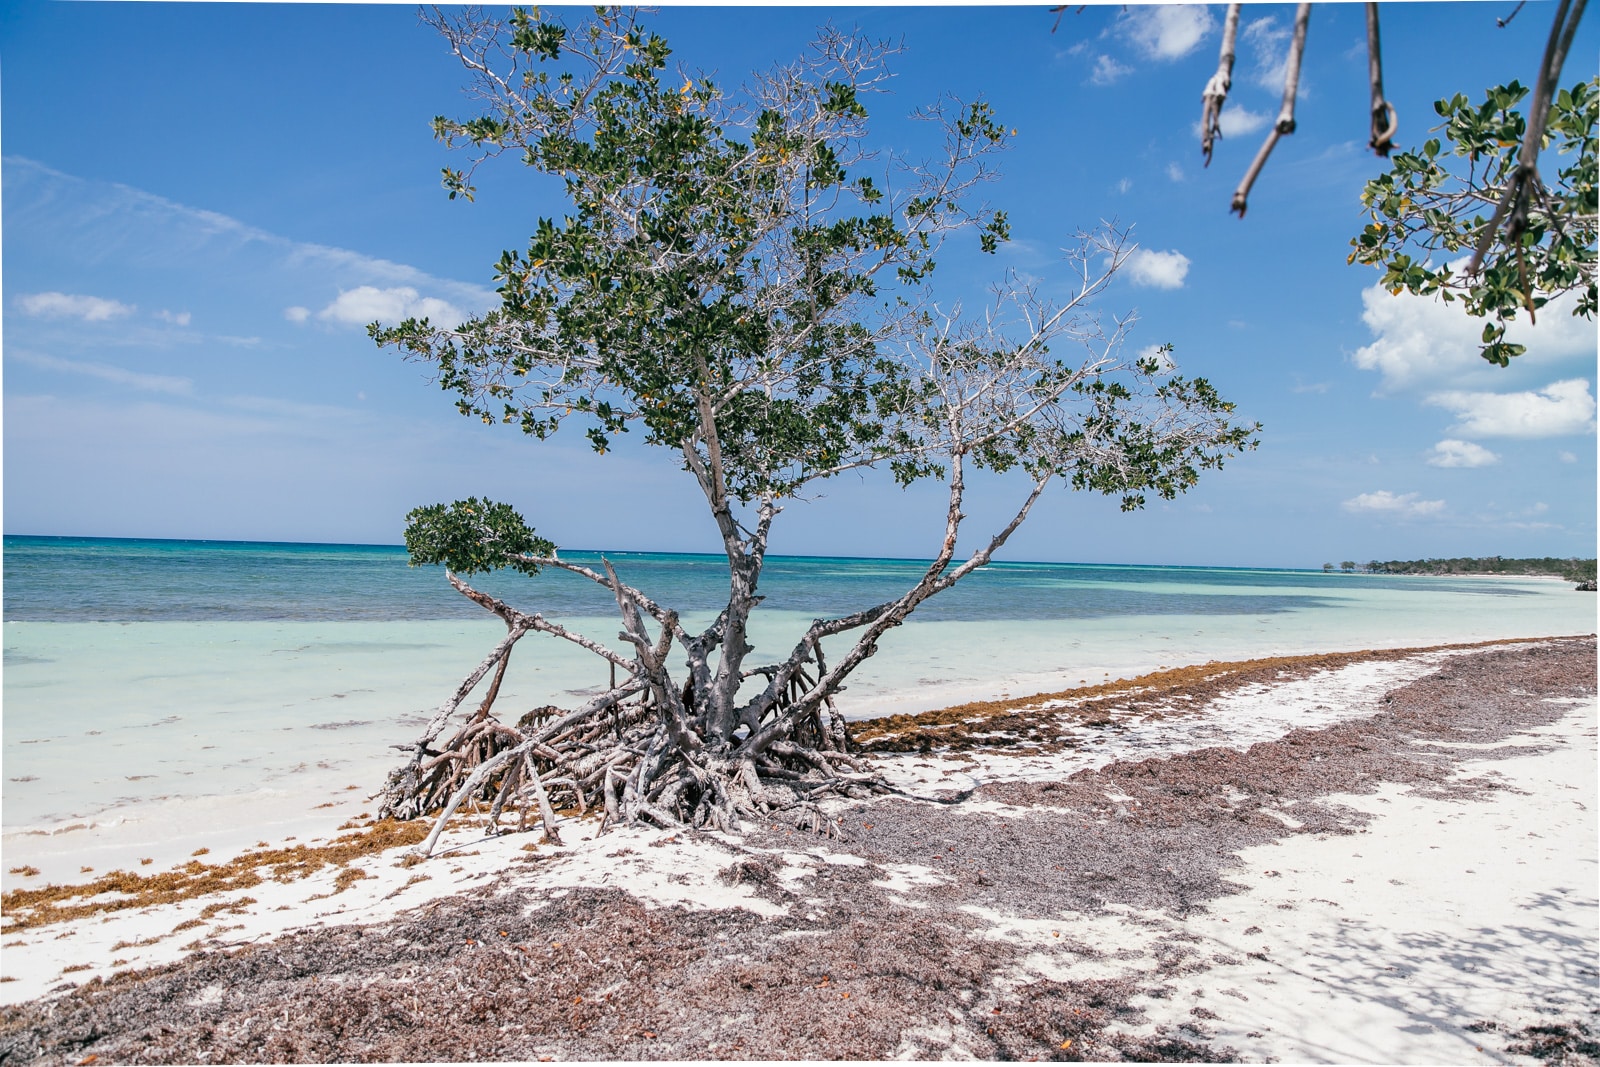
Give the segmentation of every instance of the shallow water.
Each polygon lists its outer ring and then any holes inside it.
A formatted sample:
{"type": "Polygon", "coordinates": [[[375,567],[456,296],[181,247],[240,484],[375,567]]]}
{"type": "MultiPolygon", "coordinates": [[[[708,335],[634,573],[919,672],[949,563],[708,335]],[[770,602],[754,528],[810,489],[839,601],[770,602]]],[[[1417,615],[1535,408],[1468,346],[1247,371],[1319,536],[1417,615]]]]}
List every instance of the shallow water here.
{"type": "MultiPolygon", "coordinates": [[[[209,798],[303,810],[353,785],[369,794],[431,711],[504,633],[500,623],[450,590],[436,569],[407,569],[403,549],[361,546],[291,546],[6,538],[3,823],[6,832],[130,818],[209,798]]],[[[1379,577],[1265,570],[1002,564],[973,577],[882,640],[880,652],[856,672],[839,705],[851,717],[928,709],[970,699],[1048,691],[1206,660],[1593,632],[1596,600],[1558,581],[1379,577]]],[[[922,565],[894,560],[773,559],[761,587],[768,598],[752,624],[753,660],[780,659],[813,618],[881,601],[905,589],[922,565]]],[[[500,699],[505,718],[542,704],[571,705],[606,681],[606,667],[589,653],[551,638],[531,636],[518,645],[500,699]]],[[[483,587],[605,641],[619,629],[600,589],[568,574],[498,576],[483,587]]],[[[621,554],[611,557],[624,578],[667,603],[684,605],[689,624],[709,622],[721,576],[715,557],[621,554]]]]}

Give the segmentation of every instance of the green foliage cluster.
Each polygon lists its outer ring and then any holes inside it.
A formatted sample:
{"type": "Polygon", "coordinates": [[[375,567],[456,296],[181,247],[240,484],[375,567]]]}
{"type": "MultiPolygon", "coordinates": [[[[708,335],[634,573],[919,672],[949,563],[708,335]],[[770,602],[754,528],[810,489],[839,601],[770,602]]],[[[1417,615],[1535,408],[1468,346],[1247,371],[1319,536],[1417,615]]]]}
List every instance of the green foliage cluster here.
{"type": "MultiPolygon", "coordinates": [[[[572,416],[585,417],[587,439],[602,454],[632,425],[643,428],[646,442],[675,448],[694,435],[703,416],[699,394],[723,394],[716,427],[732,493],[742,499],[794,489],[798,471],[827,468],[862,453],[904,453],[910,438],[890,425],[905,409],[925,402],[899,362],[875,352],[868,327],[841,310],[855,299],[877,295],[884,270],[902,283],[919,283],[933,271],[938,232],[967,211],[957,196],[926,195],[889,212],[872,176],[854,176],[842,161],[867,112],[857,87],[844,81],[795,78],[753,115],[731,115],[721,89],[707,77],[668,81],[669,48],[663,39],[611,11],[575,31],[517,9],[511,16],[509,42],[521,62],[515,92],[497,113],[462,121],[436,118],[434,132],[450,145],[518,147],[527,166],[562,179],[573,211],[562,219],[540,218],[526,251],[506,250],[495,267],[503,307],[444,338],[424,320],[371,333],[437,365],[440,387],[456,393],[458,410],[486,421],[512,423],[541,440],[572,416]],[[627,53],[615,75],[585,86],[570,68],[572,50],[598,66],[627,53]],[[742,386],[750,371],[788,356],[781,391],[742,386]],[[783,268],[798,263],[804,283],[786,285],[783,268]]],[[[952,124],[956,156],[968,159],[1003,143],[1005,132],[982,102],[966,106],[952,124]]],[[[1009,234],[1004,213],[971,216],[988,251],[1009,234]]],[[[450,196],[472,196],[466,173],[445,171],[450,196]]],[[[904,467],[907,478],[927,473],[922,464],[904,467]]]]}
{"type": "Polygon", "coordinates": [[[1542,557],[1513,559],[1496,556],[1476,558],[1436,558],[1408,561],[1371,562],[1365,567],[1370,573],[1391,574],[1459,575],[1553,575],[1574,581],[1593,580],[1596,576],[1596,559],[1542,557]]]}
{"type": "MultiPolygon", "coordinates": [[[[1081,427],[1065,431],[1058,452],[1073,457],[1063,471],[1074,489],[1121,497],[1121,510],[1130,511],[1144,506],[1149,491],[1168,501],[1197,484],[1201,470],[1220,468],[1228,455],[1255,447],[1259,424],[1237,426],[1219,425],[1213,437],[1202,444],[1167,434],[1160,419],[1126,415],[1119,405],[1135,401],[1135,394],[1121,383],[1098,378],[1074,384],[1072,393],[1094,401],[1093,411],[1082,419],[1081,427]],[[1120,462],[1105,463],[1106,452],[1114,453],[1120,462]]],[[[1206,379],[1172,376],[1152,386],[1162,410],[1202,411],[1225,417],[1235,410],[1206,379]]],[[[1140,378],[1154,382],[1173,346],[1161,345],[1160,358],[1140,359],[1134,370],[1140,378]]],[[[1030,465],[1030,473],[1037,473],[1038,465],[1030,465]]]]}
{"type": "Polygon", "coordinates": [[[549,556],[555,551],[554,543],[536,535],[511,505],[473,498],[447,505],[437,504],[416,508],[407,515],[405,541],[412,566],[442,564],[455,574],[468,575],[508,567],[529,575],[537,574],[539,567],[525,558],[549,556]]]}
{"type": "MultiPolygon", "coordinates": [[[[528,167],[561,180],[571,211],[539,220],[525,250],[506,250],[495,267],[502,306],[453,330],[422,320],[369,328],[375,340],[431,366],[464,415],[515,426],[542,440],[576,417],[594,450],[605,453],[619,434],[642,429],[645,443],[682,451],[687,466],[717,467],[715,492],[746,503],[794,495],[806,482],[880,462],[903,484],[945,474],[952,447],[988,469],[1049,471],[1138,507],[1147,491],[1169,498],[1251,442],[1256,426],[1229,426],[1232,408],[1207,382],[1162,375],[1160,367],[1104,359],[1090,372],[1047,355],[1045,340],[955,333],[920,295],[946,235],[971,229],[986,253],[1010,236],[1006,214],[973,202],[972,190],[990,177],[983,160],[1011,136],[985,102],[948,102],[920,113],[944,134],[943,161],[906,168],[892,189],[865,173],[867,98],[879,89],[885,47],[824,30],[810,57],[729,94],[707,76],[667,72],[671,49],[631,13],[601,8],[593,20],[570,29],[537,12],[514,11],[506,25],[440,22],[494,106],[476,118],[434,120],[436,136],[485,158],[514,149],[528,167]],[[958,443],[952,441],[952,396],[966,397],[958,443]],[[510,57],[511,70],[484,74],[485,63],[510,57]]],[[[445,171],[449,195],[471,197],[470,170],[445,171]]]]}
{"type": "Polygon", "coordinates": [[[1350,260],[1382,268],[1384,285],[1394,293],[1438,294],[1447,302],[1460,300],[1468,314],[1488,319],[1482,331],[1482,357],[1502,367],[1526,348],[1505,340],[1506,325],[1526,310],[1530,319],[1555,296],[1575,290],[1579,295],[1573,313],[1593,319],[1596,309],[1596,133],[1600,83],[1600,76],[1560,91],[1553,99],[1543,145],[1556,151],[1556,182],[1535,189],[1523,233],[1510,243],[1504,230],[1496,235],[1478,274],[1468,276],[1451,257],[1465,258],[1476,247],[1517,167],[1527,119],[1515,106],[1529,94],[1518,82],[1492,88],[1476,106],[1461,94],[1434,104],[1444,121],[1420,150],[1395,154],[1390,171],[1368,182],[1361,196],[1372,220],[1353,241],[1350,260]]]}

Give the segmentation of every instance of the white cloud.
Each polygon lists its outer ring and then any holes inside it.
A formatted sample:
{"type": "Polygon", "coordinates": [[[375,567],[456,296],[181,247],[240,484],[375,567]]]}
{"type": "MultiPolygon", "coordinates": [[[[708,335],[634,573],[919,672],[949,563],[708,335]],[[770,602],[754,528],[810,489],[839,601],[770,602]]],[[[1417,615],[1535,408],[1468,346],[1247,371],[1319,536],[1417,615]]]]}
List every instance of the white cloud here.
{"type": "Polygon", "coordinates": [[[155,313],[155,317],[161,320],[180,327],[186,327],[190,324],[192,317],[191,313],[187,311],[176,313],[163,309],[155,313]]]}
{"type": "MultiPolygon", "coordinates": [[[[1381,372],[1384,386],[1391,389],[1446,379],[1457,381],[1465,374],[1492,368],[1480,358],[1481,336],[1485,320],[1467,315],[1459,303],[1447,304],[1436,296],[1394,295],[1379,282],[1362,291],[1363,321],[1376,337],[1373,343],[1357,350],[1351,358],[1359,368],[1381,372]]],[[[1586,354],[1592,358],[1595,351],[1594,327],[1589,321],[1571,315],[1577,293],[1569,293],[1552,300],[1541,310],[1536,326],[1521,316],[1508,325],[1507,340],[1527,346],[1528,351],[1519,360],[1569,357],[1586,354]]]]}
{"type": "Polygon", "coordinates": [[[1162,5],[1127,8],[1118,21],[1118,32],[1134,44],[1149,58],[1168,60],[1178,59],[1192,52],[1214,27],[1215,21],[1208,8],[1202,5],[1162,5]]]}
{"type": "Polygon", "coordinates": [[[1134,284],[1165,289],[1182,288],[1191,262],[1187,257],[1176,251],[1157,252],[1140,248],[1134,251],[1126,260],[1126,267],[1134,284]]]}
{"type": "Polygon", "coordinates": [[[145,374],[106,364],[68,360],[42,354],[14,349],[9,355],[21,361],[43,369],[95,378],[143,391],[187,395],[194,391],[191,379],[173,376],[145,374]]]}
{"type": "Polygon", "coordinates": [[[1368,513],[1388,515],[1404,518],[1418,518],[1439,514],[1446,506],[1443,500],[1419,500],[1417,492],[1397,495],[1386,490],[1381,490],[1371,493],[1361,494],[1342,503],[1343,509],[1353,513],[1368,513]]]}
{"type": "Polygon", "coordinates": [[[1176,364],[1169,351],[1164,351],[1164,345],[1150,344],[1140,349],[1137,354],[1138,359],[1155,359],[1162,373],[1170,372],[1176,368],[1176,364]]]}
{"type": "Polygon", "coordinates": [[[284,309],[283,313],[285,318],[290,321],[298,324],[306,322],[311,314],[308,308],[301,306],[292,306],[284,309]]]}
{"type": "Polygon", "coordinates": [[[1575,463],[1577,458],[1575,454],[1569,451],[1562,450],[1557,453],[1559,461],[1566,463],[1575,463]]]}
{"type": "Polygon", "coordinates": [[[75,318],[90,322],[99,322],[129,315],[136,311],[136,306],[124,304],[114,300],[79,294],[69,294],[51,291],[34,294],[25,294],[18,297],[17,304],[24,313],[34,316],[52,318],[75,318]]]}
{"type": "Polygon", "coordinates": [[[1596,403],[1584,378],[1554,382],[1542,390],[1508,393],[1450,391],[1429,395],[1425,402],[1450,410],[1462,420],[1453,430],[1466,436],[1498,436],[1532,438],[1594,432],[1596,403]]]}
{"type": "MultiPolygon", "coordinates": [[[[1229,104],[1218,117],[1218,127],[1221,140],[1250,134],[1267,126],[1276,117],[1263,112],[1256,112],[1243,107],[1229,104]]],[[[1199,138],[1203,136],[1204,131],[1201,123],[1197,121],[1193,127],[1195,137],[1199,138]]]]}
{"type": "Polygon", "coordinates": [[[1166,173],[1169,179],[1174,182],[1181,182],[1185,180],[1185,174],[1181,166],[1174,162],[1168,162],[1166,169],[1166,173]]]}
{"type": "Polygon", "coordinates": [[[1131,179],[1125,177],[1120,179],[1116,187],[1119,194],[1125,194],[1129,192],[1133,186],[1131,179]]]}
{"type": "Polygon", "coordinates": [[[1270,122],[1272,117],[1265,113],[1252,111],[1241,106],[1225,106],[1218,118],[1219,129],[1224,138],[1252,133],[1263,128],[1270,122]]]}
{"type": "Polygon", "coordinates": [[[414,267],[334,247],[290,240],[215,212],[189,207],[128,186],[75,178],[28,159],[8,155],[5,159],[7,214],[37,211],[64,217],[70,203],[75,221],[58,227],[55,238],[76,254],[100,256],[126,252],[165,262],[178,255],[190,261],[203,252],[216,256],[256,256],[247,264],[250,271],[266,270],[292,278],[296,287],[303,287],[308,273],[340,290],[357,286],[407,286],[436,295],[454,307],[478,313],[500,303],[493,289],[430,275],[414,267]]]}
{"type": "MultiPolygon", "coordinates": [[[[1244,41],[1251,46],[1255,59],[1254,81],[1261,87],[1282,94],[1293,27],[1279,24],[1276,16],[1266,16],[1246,23],[1241,34],[1244,41]]],[[[1307,83],[1302,70],[1297,92],[1302,97],[1307,95],[1307,83]]]]}
{"type": "Polygon", "coordinates": [[[1090,78],[1092,84],[1101,86],[1110,85],[1132,71],[1132,68],[1119,63],[1109,55],[1099,55],[1096,59],[1090,78]]]}
{"type": "Polygon", "coordinates": [[[1487,449],[1474,443],[1453,439],[1445,439],[1437,443],[1431,451],[1426,461],[1430,465],[1443,468],[1469,468],[1485,466],[1497,462],[1499,457],[1487,449]]]}
{"type": "Polygon", "coordinates": [[[459,325],[467,316],[445,300],[421,296],[416,289],[406,286],[384,289],[363,285],[340,293],[334,301],[316,315],[319,320],[338,323],[364,326],[374,321],[392,325],[411,317],[429,318],[434,325],[449,328],[459,325]]]}

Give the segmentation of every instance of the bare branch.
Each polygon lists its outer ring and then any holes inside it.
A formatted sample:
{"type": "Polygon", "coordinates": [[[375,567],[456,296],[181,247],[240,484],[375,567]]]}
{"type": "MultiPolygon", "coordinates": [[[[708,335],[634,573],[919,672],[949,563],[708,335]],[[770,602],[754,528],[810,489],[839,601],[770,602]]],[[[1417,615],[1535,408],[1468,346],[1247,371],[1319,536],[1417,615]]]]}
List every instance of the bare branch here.
{"type": "Polygon", "coordinates": [[[1208,167],[1212,157],[1214,139],[1221,137],[1220,116],[1231,87],[1231,76],[1236,54],[1236,39],[1242,4],[1234,3],[1229,5],[1225,19],[1217,70],[1208,81],[1203,91],[1203,111],[1201,124],[1204,165],[1208,167]]]}
{"type": "MultiPolygon", "coordinates": [[[[1504,240],[1508,247],[1517,247],[1528,222],[1528,212],[1534,189],[1541,187],[1537,163],[1549,117],[1549,111],[1566,57],[1587,0],[1560,0],[1536,82],[1524,137],[1514,169],[1493,215],[1485,226],[1465,272],[1468,276],[1477,275],[1489,250],[1504,223],[1504,240]]],[[[1523,290],[1530,316],[1534,311],[1529,287],[1524,283],[1523,290]]]]}
{"type": "Polygon", "coordinates": [[[1369,58],[1369,79],[1371,90],[1371,134],[1369,145],[1380,157],[1387,157],[1393,148],[1393,140],[1398,128],[1397,112],[1384,96],[1383,89],[1378,3],[1368,2],[1366,6],[1366,22],[1369,58]]]}
{"type": "Polygon", "coordinates": [[[1233,196],[1231,210],[1243,218],[1247,212],[1249,192],[1280,137],[1292,134],[1296,128],[1295,109],[1299,77],[1311,7],[1311,3],[1300,3],[1297,9],[1292,41],[1286,63],[1284,92],[1279,116],[1233,196]]]}

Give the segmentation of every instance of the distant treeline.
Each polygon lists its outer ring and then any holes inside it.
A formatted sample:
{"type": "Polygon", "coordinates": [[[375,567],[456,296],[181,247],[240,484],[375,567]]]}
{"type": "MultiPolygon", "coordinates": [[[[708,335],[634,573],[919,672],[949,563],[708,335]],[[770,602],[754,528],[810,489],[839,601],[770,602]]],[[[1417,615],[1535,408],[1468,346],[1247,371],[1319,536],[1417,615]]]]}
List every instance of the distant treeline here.
{"type": "Polygon", "coordinates": [[[1574,581],[1594,580],[1596,576],[1596,559],[1588,559],[1543,557],[1514,559],[1495,556],[1494,557],[1433,559],[1406,561],[1371,561],[1362,565],[1347,560],[1336,567],[1333,563],[1324,563],[1323,570],[1360,571],[1370,573],[1406,575],[1551,575],[1574,581]]]}

